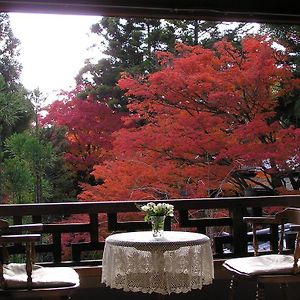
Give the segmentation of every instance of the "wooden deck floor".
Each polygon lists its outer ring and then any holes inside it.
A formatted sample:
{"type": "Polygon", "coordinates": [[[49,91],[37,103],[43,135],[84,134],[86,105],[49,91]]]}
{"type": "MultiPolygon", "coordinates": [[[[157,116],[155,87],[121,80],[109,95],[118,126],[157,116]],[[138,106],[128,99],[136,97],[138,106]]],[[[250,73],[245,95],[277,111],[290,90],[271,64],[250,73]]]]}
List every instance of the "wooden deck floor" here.
{"type": "MultiPolygon", "coordinates": [[[[77,270],[81,278],[81,286],[74,296],[73,295],[72,300],[154,300],[152,295],[140,293],[126,292],[105,287],[101,282],[101,267],[85,267],[83,268],[78,268],[77,270]]],[[[206,286],[201,290],[197,290],[184,294],[173,294],[165,296],[164,300],[188,300],[201,300],[218,300],[227,299],[230,279],[230,275],[222,266],[222,260],[215,260],[215,279],[212,285],[206,286]]],[[[241,281],[238,290],[238,298],[235,300],[255,300],[255,282],[241,281]]],[[[281,300],[281,292],[278,285],[266,286],[266,300],[281,300]]],[[[300,300],[300,285],[293,285],[289,287],[289,300],[300,300]]]]}

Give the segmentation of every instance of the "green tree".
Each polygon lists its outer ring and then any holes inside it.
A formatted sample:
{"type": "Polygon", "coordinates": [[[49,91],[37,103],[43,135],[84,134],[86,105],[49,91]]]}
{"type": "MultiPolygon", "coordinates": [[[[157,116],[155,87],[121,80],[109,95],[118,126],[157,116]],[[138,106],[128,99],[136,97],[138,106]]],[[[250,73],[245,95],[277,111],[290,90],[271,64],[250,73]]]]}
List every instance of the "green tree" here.
{"type": "MultiPolygon", "coordinates": [[[[45,102],[46,98],[38,88],[32,91],[30,95],[30,100],[34,107],[34,129],[32,133],[35,137],[41,144],[40,132],[40,128],[39,124],[38,117],[41,112],[43,103],[45,102]]],[[[37,166],[35,170],[35,176],[36,180],[35,181],[36,201],[37,203],[41,202],[42,198],[42,182],[43,180],[41,166],[37,166]]]]}
{"type": "Polygon", "coordinates": [[[130,18],[126,19],[105,17],[98,23],[93,25],[91,29],[93,33],[100,35],[102,42],[102,46],[106,47],[103,53],[110,57],[114,65],[118,65],[133,73],[153,70],[157,68],[157,63],[153,58],[156,51],[161,50],[174,49],[175,37],[175,33],[172,28],[167,27],[162,20],[154,19],[144,19],[130,18]]]}
{"type": "Polygon", "coordinates": [[[32,107],[30,101],[27,96],[27,92],[23,86],[19,82],[19,78],[21,70],[21,65],[18,61],[19,49],[20,41],[14,36],[10,25],[9,16],[5,13],[0,13],[0,153],[4,139],[9,136],[12,132],[16,131],[19,132],[27,128],[32,116],[32,107]]]}
{"type": "Polygon", "coordinates": [[[154,53],[159,50],[169,50],[174,48],[175,42],[175,34],[172,28],[167,28],[161,20],[128,18],[127,19],[104,17],[98,23],[93,25],[91,31],[99,36],[101,46],[106,57],[100,60],[95,64],[87,61],[85,65],[80,71],[76,78],[78,83],[84,82],[90,84],[90,88],[86,94],[92,93],[97,100],[105,101],[112,108],[119,110],[126,110],[126,106],[127,102],[119,88],[116,85],[121,73],[125,71],[132,74],[153,71],[158,67],[154,53]]]}
{"type": "Polygon", "coordinates": [[[17,133],[19,134],[14,134],[6,140],[5,144],[7,151],[10,156],[10,159],[22,161],[23,166],[27,165],[29,169],[34,180],[35,193],[34,200],[37,203],[41,202],[48,198],[51,191],[50,182],[46,179],[45,175],[45,171],[48,166],[52,164],[53,160],[53,149],[51,143],[44,144],[40,142],[38,138],[28,133],[17,133]]]}
{"type": "Polygon", "coordinates": [[[3,140],[15,131],[19,132],[25,130],[29,126],[32,116],[33,111],[30,101],[26,96],[25,90],[22,88],[16,89],[13,91],[8,90],[4,77],[0,75],[0,145],[3,140]]]}
{"type": "Polygon", "coordinates": [[[66,130],[64,127],[48,126],[44,126],[46,127],[41,127],[39,133],[41,141],[46,142],[52,141],[51,142],[54,154],[53,157],[52,164],[46,166],[45,171],[45,177],[51,185],[52,189],[51,195],[46,199],[48,203],[49,202],[68,201],[66,200],[73,201],[76,197],[76,191],[78,187],[75,174],[70,170],[66,163],[65,157],[64,156],[67,151],[68,147],[67,141],[65,139],[66,130]]]}
{"type": "Polygon", "coordinates": [[[2,171],[3,167],[2,164],[5,158],[4,147],[4,143],[5,139],[9,137],[12,133],[16,132],[20,132],[29,127],[29,123],[32,115],[32,107],[30,102],[25,96],[24,90],[20,88],[15,91],[9,91],[2,75],[0,75],[0,203],[2,200],[3,194],[2,187],[3,177],[2,171]]]}
{"type": "MultiPolygon", "coordinates": [[[[55,172],[57,172],[57,166],[62,164],[62,159],[63,153],[57,154],[45,136],[43,130],[39,126],[38,120],[45,98],[38,89],[29,92],[19,83],[19,77],[21,69],[21,65],[18,61],[19,49],[20,41],[14,37],[10,24],[9,15],[0,12],[0,203],[6,194],[16,203],[32,201],[39,202],[52,198],[50,197],[56,193],[51,193],[52,187],[60,189],[48,174],[53,174],[53,164],[57,164],[55,172]],[[31,127],[34,121],[34,128],[31,127]],[[22,133],[27,129],[27,133],[22,133]]],[[[65,177],[61,173],[60,176],[65,177]]]]}
{"type": "Polygon", "coordinates": [[[83,98],[90,93],[94,95],[96,100],[105,101],[111,108],[126,111],[127,100],[122,91],[118,88],[116,84],[119,79],[122,72],[126,72],[132,74],[146,74],[158,70],[159,66],[156,59],[156,51],[163,51],[175,52],[175,46],[176,42],[180,42],[190,45],[195,45],[200,44],[206,47],[210,47],[217,41],[221,39],[225,36],[231,39],[244,36],[249,30],[250,25],[242,24],[237,24],[236,26],[220,27],[224,23],[216,22],[210,22],[198,20],[161,20],[157,19],[119,18],[104,17],[97,23],[92,26],[91,31],[99,36],[101,51],[107,56],[96,63],[87,60],[85,65],[79,72],[76,78],[78,83],[82,83],[89,84],[88,92],[81,95],[83,98]]]}
{"type": "Polygon", "coordinates": [[[21,64],[18,62],[17,58],[19,54],[19,48],[20,42],[14,35],[11,28],[10,23],[9,16],[5,13],[0,13],[0,74],[4,77],[5,81],[9,87],[9,88],[13,89],[19,82],[19,78],[21,70],[21,64]]]}
{"type": "Polygon", "coordinates": [[[195,20],[168,20],[167,25],[168,23],[168,28],[172,27],[172,29],[176,34],[176,41],[181,42],[188,45],[200,45],[207,46],[208,42],[210,46],[223,35],[218,25],[220,22],[209,21],[195,20]]]}
{"type": "MultiPolygon", "coordinates": [[[[268,34],[274,41],[278,45],[282,46],[283,50],[286,49],[292,54],[289,57],[289,63],[296,77],[300,78],[300,25],[286,25],[282,24],[278,25],[274,24],[264,24],[261,28],[261,32],[264,34],[268,34]]],[[[277,117],[284,123],[288,126],[292,124],[299,128],[300,126],[300,91],[295,92],[293,96],[286,96],[281,98],[277,110],[277,117]]]]}
{"type": "Polygon", "coordinates": [[[13,158],[5,160],[3,164],[3,187],[11,202],[20,204],[21,203],[32,203],[34,195],[34,178],[31,172],[30,167],[27,162],[22,159],[17,157],[13,157],[13,158]]]}

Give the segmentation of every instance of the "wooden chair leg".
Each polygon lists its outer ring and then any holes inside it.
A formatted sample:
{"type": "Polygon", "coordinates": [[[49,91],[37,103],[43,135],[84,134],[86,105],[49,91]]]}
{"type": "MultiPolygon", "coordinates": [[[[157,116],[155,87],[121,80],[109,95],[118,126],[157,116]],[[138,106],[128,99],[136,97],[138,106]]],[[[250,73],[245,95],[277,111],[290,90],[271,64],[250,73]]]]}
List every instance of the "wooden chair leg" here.
{"type": "Polygon", "coordinates": [[[288,285],[286,283],[282,283],[281,282],[280,287],[282,294],[282,299],[284,300],[288,300],[287,289],[288,285]]]}
{"type": "Polygon", "coordinates": [[[3,264],[1,259],[0,261],[0,288],[3,289],[5,288],[5,282],[4,277],[3,264]]]}
{"type": "Polygon", "coordinates": [[[29,242],[27,242],[26,245],[26,264],[27,282],[27,287],[30,291],[32,288],[32,265],[33,259],[32,255],[33,255],[32,251],[33,247],[33,243],[29,242]]]}
{"type": "Polygon", "coordinates": [[[6,283],[4,279],[4,274],[3,265],[8,263],[8,259],[9,255],[6,247],[4,243],[2,246],[2,260],[0,262],[0,287],[5,289],[6,287],[6,283]]]}
{"type": "Polygon", "coordinates": [[[236,290],[238,286],[238,282],[234,275],[233,274],[230,282],[229,292],[228,299],[229,300],[234,300],[236,292],[236,290]]]}
{"type": "Polygon", "coordinates": [[[264,284],[260,282],[257,282],[256,289],[256,298],[254,299],[259,300],[264,300],[265,298],[264,284]]]}

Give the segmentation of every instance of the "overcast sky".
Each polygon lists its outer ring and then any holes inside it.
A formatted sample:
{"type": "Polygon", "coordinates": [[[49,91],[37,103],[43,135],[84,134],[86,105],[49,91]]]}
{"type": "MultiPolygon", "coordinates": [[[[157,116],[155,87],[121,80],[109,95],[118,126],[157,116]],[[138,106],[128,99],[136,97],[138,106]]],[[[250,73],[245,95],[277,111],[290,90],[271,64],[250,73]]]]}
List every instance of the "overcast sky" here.
{"type": "MultiPolygon", "coordinates": [[[[80,69],[84,64],[85,59],[90,58],[100,58],[102,53],[98,50],[94,51],[88,49],[94,42],[98,40],[96,35],[90,35],[89,30],[90,26],[100,20],[100,17],[92,16],[59,15],[43,14],[10,13],[11,26],[15,36],[21,41],[21,51],[19,59],[23,66],[21,80],[26,88],[32,90],[38,87],[43,92],[53,98],[56,90],[67,89],[74,86],[74,78],[80,69]]],[[[55,99],[48,99],[50,101],[55,99]]]]}

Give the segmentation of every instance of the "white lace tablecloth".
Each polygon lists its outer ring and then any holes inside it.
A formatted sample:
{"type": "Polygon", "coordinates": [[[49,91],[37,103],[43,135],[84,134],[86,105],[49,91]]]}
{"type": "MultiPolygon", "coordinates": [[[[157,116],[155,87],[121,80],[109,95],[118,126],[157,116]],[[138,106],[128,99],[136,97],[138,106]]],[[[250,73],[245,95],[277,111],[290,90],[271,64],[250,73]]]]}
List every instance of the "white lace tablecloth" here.
{"type": "Polygon", "coordinates": [[[209,238],[202,234],[188,232],[174,231],[165,231],[163,237],[158,239],[153,238],[152,232],[134,232],[115,234],[110,236],[106,239],[103,257],[102,282],[112,288],[122,289],[126,291],[167,294],[173,293],[185,293],[194,289],[200,289],[205,285],[211,284],[214,276],[212,252],[209,238]]]}

